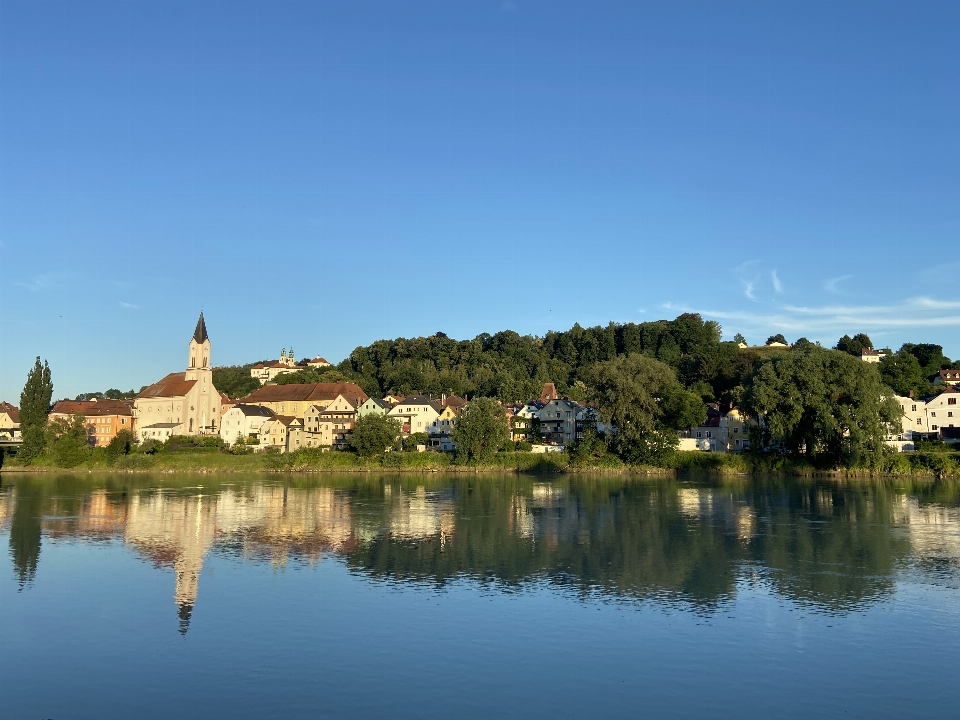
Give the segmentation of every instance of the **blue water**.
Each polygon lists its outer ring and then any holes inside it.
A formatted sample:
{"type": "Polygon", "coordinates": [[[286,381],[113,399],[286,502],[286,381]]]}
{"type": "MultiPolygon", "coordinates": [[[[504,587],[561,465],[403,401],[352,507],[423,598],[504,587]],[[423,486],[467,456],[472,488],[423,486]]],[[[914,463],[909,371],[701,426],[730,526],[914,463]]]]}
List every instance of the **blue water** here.
{"type": "Polygon", "coordinates": [[[4,474],[0,498],[5,569],[0,572],[0,682],[4,718],[517,717],[960,717],[960,489],[948,486],[755,479],[730,483],[630,479],[428,478],[393,477],[321,478],[23,478],[4,474]]]}

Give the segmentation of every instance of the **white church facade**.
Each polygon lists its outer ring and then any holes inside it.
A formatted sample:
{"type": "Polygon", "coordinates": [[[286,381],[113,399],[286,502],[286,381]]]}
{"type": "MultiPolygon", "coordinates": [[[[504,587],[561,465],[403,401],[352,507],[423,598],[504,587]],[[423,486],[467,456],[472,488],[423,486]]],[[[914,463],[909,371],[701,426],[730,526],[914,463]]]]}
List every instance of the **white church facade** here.
{"type": "Polygon", "coordinates": [[[222,397],[213,384],[210,357],[211,346],[202,311],[194,333],[190,341],[187,371],[171,373],[142,391],[135,397],[133,411],[135,432],[141,441],[151,439],[163,441],[174,435],[219,435],[222,397]]]}

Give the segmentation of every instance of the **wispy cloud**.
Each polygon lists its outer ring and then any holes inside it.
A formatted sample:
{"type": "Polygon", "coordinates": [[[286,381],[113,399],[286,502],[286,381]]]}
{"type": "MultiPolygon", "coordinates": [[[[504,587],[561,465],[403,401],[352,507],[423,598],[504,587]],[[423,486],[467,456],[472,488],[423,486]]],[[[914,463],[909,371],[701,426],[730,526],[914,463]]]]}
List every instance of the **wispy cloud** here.
{"type": "Polygon", "coordinates": [[[775,292],[779,293],[783,293],[783,288],[782,283],[779,277],[776,268],[771,273],[771,281],[775,292]]]}
{"type": "Polygon", "coordinates": [[[752,301],[757,301],[754,293],[754,281],[742,281],[744,288],[744,295],[752,301]]]}
{"type": "Polygon", "coordinates": [[[829,279],[824,282],[824,289],[829,292],[836,294],[840,292],[838,289],[838,284],[853,277],[852,275],[844,275],[835,278],[829,279]]]}
{"type": "Polygon", "coordinates": [[[839,305],[815,306],[773,305],[765,312],[726,310],[714,307],[692,307],[666,303],[661,307],[678,312],[696,312],[709,319],[736,321],[744,332],[752,330],[766,332],[776,330],[806,335],[831,334],[838,331],[871,330],[880,331],[887,329],[931,327],[960,327],[960,312],[949,312],[953,310],[960,310],[960,301],[935,299],[927,297],[908,298],[896,304],[847,306],[839,305]]]}
{"type": "Polygon", "coordinates": [[[139,306],[134,304],[122,301],[119,302],[120,307],[128,309],[139,309],[139,306]]]}
{"type": "Polygon", "coordinates": [[[16,285],[24,288],[31,292],[40,292],[56,285],[62,280],[63,274],[59,272],[49,272],[36,275],[31,278],[25,280],[17,281],[16,285]]]}

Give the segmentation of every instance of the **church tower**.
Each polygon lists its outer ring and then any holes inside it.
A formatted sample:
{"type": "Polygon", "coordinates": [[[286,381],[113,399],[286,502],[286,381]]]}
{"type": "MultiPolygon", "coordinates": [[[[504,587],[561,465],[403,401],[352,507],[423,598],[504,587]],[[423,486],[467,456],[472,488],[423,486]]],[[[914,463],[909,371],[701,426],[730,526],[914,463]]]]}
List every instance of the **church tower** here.
{"type": "Polygon", "coordinates": [[[189,344],[189,362],[185,377],[186,380],[196,380],[200,378],[201,371],[210,371],[210,350],[211,346],[202,311],[201,311],[194,334],[189,344]]]}

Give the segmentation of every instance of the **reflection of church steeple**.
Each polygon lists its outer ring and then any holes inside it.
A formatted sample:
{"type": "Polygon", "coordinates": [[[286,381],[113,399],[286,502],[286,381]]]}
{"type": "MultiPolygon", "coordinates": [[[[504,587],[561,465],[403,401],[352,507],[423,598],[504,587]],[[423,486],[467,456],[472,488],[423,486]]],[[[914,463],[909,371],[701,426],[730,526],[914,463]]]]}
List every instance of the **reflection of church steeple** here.
{"type": "Polygon", "coordinates": [[[189,628],[189,623],[193,608],[192,604],[183,603],[178,606],[178,614],[180,621],[179,631],[181,635],[185,635],[189,628]]]}

